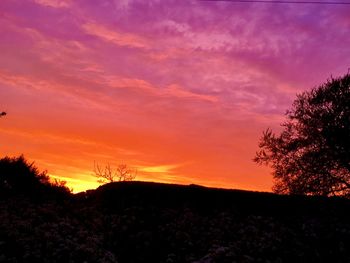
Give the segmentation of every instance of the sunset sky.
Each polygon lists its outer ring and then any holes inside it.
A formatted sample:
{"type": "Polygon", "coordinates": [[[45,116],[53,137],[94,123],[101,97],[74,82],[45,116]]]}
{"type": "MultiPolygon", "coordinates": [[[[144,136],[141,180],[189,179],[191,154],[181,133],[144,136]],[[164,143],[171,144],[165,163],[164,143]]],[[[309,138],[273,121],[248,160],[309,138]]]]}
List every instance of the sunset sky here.
{"type": "Polygon", "coordinates": [[[262,131],[269,127],[277,131],[296,94],[320,84],[332,76],[347,74],[350,64],[350,5],[274,4],[165,0],[0,0],[0,111],[6,111],[8,115],[0,119],[0,155],[16,156],[22,154],[54,178],[65,179],[75,192],[99,186],[93,174],[94,160],[103,165],[125,163],[138,169],[137,180],[187,184],[194,183],[208,186],[269,191],[273,183],[269,168],[259,166],[252,162],[262,131]]]}

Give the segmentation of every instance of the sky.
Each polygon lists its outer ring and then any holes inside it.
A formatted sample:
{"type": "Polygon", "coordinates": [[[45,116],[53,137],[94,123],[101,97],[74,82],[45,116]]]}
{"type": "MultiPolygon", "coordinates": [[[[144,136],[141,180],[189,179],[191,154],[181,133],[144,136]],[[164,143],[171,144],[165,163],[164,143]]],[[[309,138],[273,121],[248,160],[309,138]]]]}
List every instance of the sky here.
{"type": "Polygon", "coordinates": [[[262,132],[267,128],[280,131],[286,110],[290,107],[297,94],[315,87],[329,79],[347,73],[350,66],[350,5],[274,4],[168,0],[0,0],[0,111],[6,111],[7,115],[0,119],[0,156],[17,156],[22,154],[42,170],[47,170],[50,177],[64,180],[76,192],[98,187],[93,171],[94,162],[104,165],[109,163],[113,167],[122,163],[138,169],[137,180],[184,184],[198,184],[207,186],[264,191],[270,191],[273,184],[270,168],[257,165],[253,161],[262,132]]]}

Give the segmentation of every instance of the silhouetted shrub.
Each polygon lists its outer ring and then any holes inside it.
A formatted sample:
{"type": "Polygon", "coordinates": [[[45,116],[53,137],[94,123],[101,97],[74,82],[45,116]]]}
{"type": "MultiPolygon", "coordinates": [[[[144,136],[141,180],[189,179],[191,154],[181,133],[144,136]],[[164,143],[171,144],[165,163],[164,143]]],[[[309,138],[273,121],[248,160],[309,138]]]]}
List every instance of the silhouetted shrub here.
{"type": "Polygon", "coordinates": [[[50,195],[56,195],[69,194],[70,190],[66,187],[64,182],[58,181],[51,182],[49,177],[46,172],[47,171],[40,172],[34,163],[29,163],[22,155],[18,157],[5,157],[0,160],[0,193],[4,195],[9,194],[22,194],[31,196],[50,195]]]}

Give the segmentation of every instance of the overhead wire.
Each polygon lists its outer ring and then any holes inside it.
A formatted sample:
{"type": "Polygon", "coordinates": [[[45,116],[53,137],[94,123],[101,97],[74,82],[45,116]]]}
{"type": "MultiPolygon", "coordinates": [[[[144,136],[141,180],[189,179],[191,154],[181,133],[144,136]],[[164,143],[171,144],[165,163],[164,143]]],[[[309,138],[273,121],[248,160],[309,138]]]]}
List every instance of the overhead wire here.
{"type": "Polygon", "coordinates": [[[202,0],[200,1],[215,2],[223,2],[242,3],[259,3],[278,4],[306,4],[325,5],[350,5],[350,2],[340,1],[303,1],[277,0],[202,0]]]}

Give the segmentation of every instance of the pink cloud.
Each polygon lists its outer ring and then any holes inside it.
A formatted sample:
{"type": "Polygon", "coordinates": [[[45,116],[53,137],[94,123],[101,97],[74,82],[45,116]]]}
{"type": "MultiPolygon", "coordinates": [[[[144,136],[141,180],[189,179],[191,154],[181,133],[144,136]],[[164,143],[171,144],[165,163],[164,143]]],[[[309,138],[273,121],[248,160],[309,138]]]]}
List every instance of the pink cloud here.
{"type": "Polygon", "coordinates": [[[66,8],[70,6],[72,2],[72,0],[32,0],[36,3],[45,6],[55,8],[66,8]]]}
{"type": "Polygon", "coordinates": [[[136,48],[146,48],[149,46],[148,41],[141,37],[133,34],[127,33],[118,32],[117,30],[113,30],[99,24],[90,22],[83,25],[82,26],[82,27],[85,31],[88,34],[93,35],[105,41],[110,42],[119,46],[124,46],[136,48]]]}
{"type": "Polygon", "coordinates": [[[215,96],[198,94],[193,92],[188,91],[184,89],[178,85],[174,84],[173,84],[169,86],[168,87],[165,92],[166,95],[181,98],[192,98],[206,101],[213,102],[217,102],[217,98],[215,96]]]}

